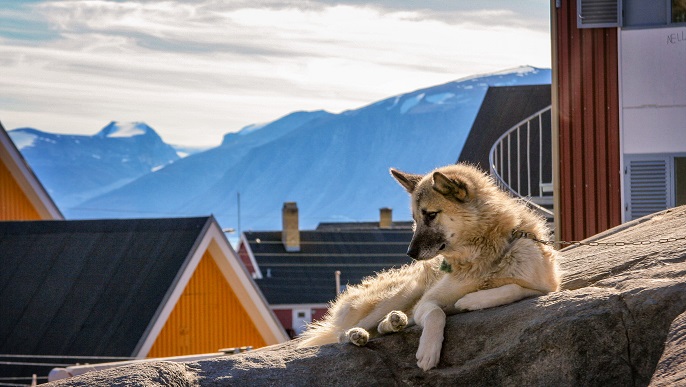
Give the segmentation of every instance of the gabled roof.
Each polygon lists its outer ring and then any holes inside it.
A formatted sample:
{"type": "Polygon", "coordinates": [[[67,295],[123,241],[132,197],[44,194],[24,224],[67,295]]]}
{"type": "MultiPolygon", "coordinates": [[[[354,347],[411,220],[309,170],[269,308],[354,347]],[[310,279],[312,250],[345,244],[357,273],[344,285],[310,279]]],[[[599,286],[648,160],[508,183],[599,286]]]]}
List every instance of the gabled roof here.
{"type": "MultiPolygon", "coordinates": [[[[457,162],[470,162],[477,165],[484,171],[489,172],[489,153],[492,146],[502,134],[526,118],[546,107],[551,105],[551,85],[525,85],[523,86],[511,86],[489,87],[457,162]]],[[[551,151],[547,149],[546,155],[551,151]]]]}
{"type": "Polygon", "coordinates": [[[64,219],[62,214],[52,199],[31,169],[5,130],[0,122],[0,162],[6,166],[21,189],[26,197],[31,203],[40,216],[44,219],[64,219]]]}
{"type": "Polygon", "coordinates": [[[311,304],[325,304],[336,297],[335,272],[340,271],[340,285],[361,283],[362,278],[392,267],[399,267],[412,261],[406,254],[412,235],[412,228],[392,228],[388,229],[372,228],[342,228],[327,230],[300,231],[300,252],[286,252],[282,243],[280,231],[244,232],[244,240],[248,241],[250,251],[259,267],[262,277],[256,281],[270,305],[311,304]]]}
{"type": "Polygon", "coordinates": [[[238,260],[213,217],[193,218],[7,222],[0,222],[0,297],[2,304],[0,323],[0,353],[29,354],[108,356],[145,356],[181,294],[203,254],[208,248],[217,261],[218,266],[269,344],[285,341],[286,336],[258,289],[238,260]]]}
{"type": "MultiPolygon", "coordinates": [[[[316,231],[329,231],[352,230],[368,230],[379,229],[379,222],[322,222],[317,225],[316,231]]],[[[399,222],[392,222],[390,229],[412,229],[413,221],[401,221],[399,222]]]]}

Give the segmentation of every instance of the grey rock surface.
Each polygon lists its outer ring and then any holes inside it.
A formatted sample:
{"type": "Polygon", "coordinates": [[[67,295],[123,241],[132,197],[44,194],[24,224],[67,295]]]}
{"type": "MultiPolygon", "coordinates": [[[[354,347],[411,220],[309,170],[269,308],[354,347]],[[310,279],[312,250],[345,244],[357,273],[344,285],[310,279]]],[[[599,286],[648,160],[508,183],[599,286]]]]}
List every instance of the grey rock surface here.
{"type": "Polygon", "coordinates": [[[625,224],[586,240],[611,244],[596,246],[573,246],[564,250],[560,261],[564,274],[563,291],[500,307],[448,317],[441,361],[436,369],[423,372],[416,365],[415,355],[421,331],[417,327],[370,341],[365,348],[337,344],[297,350],[292,342],[235,355],[188,363],[145,363],[87,374],[52,384],[84,386],[123,385],[154,386],[166,385],[213,386],[301,386],[310,385],[383,386],[446,385],[608,386],[683,385],[686,381],[686,238],[686,207],[679,207],[625,224]],[[632,244],[640,241],[661,241],[648,244],[632,244]]]}

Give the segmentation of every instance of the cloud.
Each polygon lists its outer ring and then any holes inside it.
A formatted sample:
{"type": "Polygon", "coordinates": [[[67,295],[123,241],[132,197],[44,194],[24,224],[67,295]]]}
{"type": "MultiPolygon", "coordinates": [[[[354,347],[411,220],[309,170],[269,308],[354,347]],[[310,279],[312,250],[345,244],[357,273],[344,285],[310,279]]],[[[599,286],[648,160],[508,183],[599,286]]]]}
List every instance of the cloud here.
{"type": "Polygon", "coordinates": [[[295,110],[327,109],[334,112],[354,108],[396,94],[468,76],[526,64],[543,67],[550,66],[549,32],[533,23],[526,25],[518,21],[518,13],[510,9],[495,8],[479,9],[392,7],[390,2],[331,4],[323,2],[297,2],[298,6],[280,2],[166,1],[74,1],[41,2],[31,5],[31,19],[45,31],[34,36],[52,35],[48,38],[25,39],[0,31],[0,86],[8,103],[1,113],[6,126],[33,126],[47,131],[94,133],[111,120],[145,121],[161,132],[166,141],[196,145],[217,144],[223,134],[251,123],[269,121],[295,110]]]}

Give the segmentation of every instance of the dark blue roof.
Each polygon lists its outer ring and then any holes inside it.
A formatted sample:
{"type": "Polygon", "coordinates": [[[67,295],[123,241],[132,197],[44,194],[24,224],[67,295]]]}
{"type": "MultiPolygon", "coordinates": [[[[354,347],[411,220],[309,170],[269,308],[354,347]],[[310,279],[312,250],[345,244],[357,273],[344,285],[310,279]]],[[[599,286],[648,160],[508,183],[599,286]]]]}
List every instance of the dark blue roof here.
{"type": "Polygon", "coordinates": [[[106,356],[131,356],[175,283],[179,274],[194,251],[197,241],[213,218],[197,218],[54,221],[0,222],[0,298],[1,302],[0,323],[0,354],[106,356]]]}
{"type": "Polygon", "coordinates": [[[412,237],[412,229],[408,227],[384,229],[364,227],[360,229],[345,227],[343,229],[300,231],[300,252],[286,252],[282,243],[280,231],[252,232],[244,233],[264,278],[255,280],[268,301],[271,305],[284,304],[312,304],[327,303],[336,297],[335,281],[335,271],[341,271],[341,285],[360,283],[363,278],[392,267],[399,267],[412,261],[406,254],[407,248],[412,237]]]}

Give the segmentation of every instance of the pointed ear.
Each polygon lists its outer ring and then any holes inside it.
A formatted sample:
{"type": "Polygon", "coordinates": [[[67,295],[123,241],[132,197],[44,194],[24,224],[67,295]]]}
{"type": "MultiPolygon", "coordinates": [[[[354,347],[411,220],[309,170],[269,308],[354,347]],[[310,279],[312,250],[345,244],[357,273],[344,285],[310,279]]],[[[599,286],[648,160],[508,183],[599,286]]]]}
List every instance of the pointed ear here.
{"type": "Polygon", "coordinates": [[[468,194],[467,185],[463,182],[457,179],[451,179],[440,172],[434,172],[433,176],[432,187],[433,189],[447,198],[460,202],[465,202],[468,198],[468,194]]]}
{"type": "Polygon", "coordinates": [[[399,184],[403,186],[408,193],[412,193],[416,187],[416,186],[423,176],[419,175],[411,174],[402,172],[392,168],[391,167],[390,172],[395,179],[397,180],[399,184]]]}

